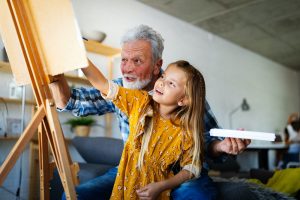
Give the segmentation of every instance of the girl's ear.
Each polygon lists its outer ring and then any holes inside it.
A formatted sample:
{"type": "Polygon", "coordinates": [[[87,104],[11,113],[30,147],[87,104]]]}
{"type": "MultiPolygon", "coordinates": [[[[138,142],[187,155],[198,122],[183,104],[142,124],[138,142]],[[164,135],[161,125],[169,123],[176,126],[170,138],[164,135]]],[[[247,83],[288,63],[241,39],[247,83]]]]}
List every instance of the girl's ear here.
{"type": "Polygon", "coordinates": [[[187,97],[182,98],[179,102],[178,100],[178,106],[184,106],[188,105],[188,101],[187,97]]]}

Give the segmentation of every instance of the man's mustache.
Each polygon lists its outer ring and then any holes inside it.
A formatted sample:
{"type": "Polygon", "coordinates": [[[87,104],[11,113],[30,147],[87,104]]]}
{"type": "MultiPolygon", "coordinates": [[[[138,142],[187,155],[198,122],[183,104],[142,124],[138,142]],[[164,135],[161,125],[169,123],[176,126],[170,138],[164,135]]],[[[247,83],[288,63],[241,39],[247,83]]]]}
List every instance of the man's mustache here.
{"type": "Polygon", "coordinates": [[[123,77],[130,78],[139,78],[135,75],[129,74],[123,74],[123,77]]]}

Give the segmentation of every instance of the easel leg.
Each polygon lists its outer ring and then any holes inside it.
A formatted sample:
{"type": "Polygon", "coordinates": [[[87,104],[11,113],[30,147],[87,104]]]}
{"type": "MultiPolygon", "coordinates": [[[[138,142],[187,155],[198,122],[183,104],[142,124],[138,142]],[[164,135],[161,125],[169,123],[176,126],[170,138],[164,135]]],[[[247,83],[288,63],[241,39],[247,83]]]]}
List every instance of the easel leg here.
{"type": "Polygon", "coordinates": [[[37,187],[39,186],[38,182],[39,178],[39,174],[37,172],[39,164],[38,151],[38,144],[31,140],[29,149],[30,153],[28,154],[30,154],[29,159],[30,157],[30,173],[29,194],[29,198],[27,199],[34,200],[38,200],[39,198],[37,194],[38,194],[37,187]]]}
{"type": "Polygon", "coordinates": [[[75,179],[77,179],[77,172],[73,171],[71,171],[71,164],[70,157],[68,153],[63,134],[61,129],[56,110],[53,103],[50,103],[47,99],[46,103],[47,113],[47,122],[49,123],[51,136],[52,136],[54,145],[54,152],[53,150],[54,157],[58,158],[56,159],[55,159],[63,186],[66,194],[66,198],[69,199],[76,199],[76,195],[74,183],[76,183],[75,179]]]}
{"type": "Polygon", "coordinates": [[[43,200],[48,200],[50,196],[49,188],[50,188],[49,182],[50,180],[49,175],[50,177],[49,170],[49,157],[48,144],[47,139],[46,132],[42,124],[40,124],[38,133],[39,149],[39,154],[40,180],[40,199],[43,200]]]}
{"type": "Polygon", "coordinates": [[[44,108],[40,107],[29,124],[26,128],[21,136],[17,142],[14,146],[12,150],[7,157],[4,162],[1,166],[0,171],[0,184],[1,186],[3,182],[10,171],[25,148],[26,146],[30,141],[42,120],[45,116],[45,113],[44,108]]]}

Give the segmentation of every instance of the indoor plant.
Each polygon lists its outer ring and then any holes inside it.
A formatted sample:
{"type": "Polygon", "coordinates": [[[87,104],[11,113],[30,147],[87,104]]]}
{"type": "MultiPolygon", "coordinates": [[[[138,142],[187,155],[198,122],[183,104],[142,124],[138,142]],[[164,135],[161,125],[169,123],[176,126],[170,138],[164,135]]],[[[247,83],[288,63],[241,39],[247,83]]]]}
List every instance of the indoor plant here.
{"type": "Polygon", "coordinates": [[[65,122],[67,123],[64,124],[69,124],[71,127],[71,131],[75,133],[77,136],[81,136],[85,137],[89,136],[90,128],[91,126],[95,124],[96,120],[90,117],[75,117],[77,118],[72,118],[65,122]]]}

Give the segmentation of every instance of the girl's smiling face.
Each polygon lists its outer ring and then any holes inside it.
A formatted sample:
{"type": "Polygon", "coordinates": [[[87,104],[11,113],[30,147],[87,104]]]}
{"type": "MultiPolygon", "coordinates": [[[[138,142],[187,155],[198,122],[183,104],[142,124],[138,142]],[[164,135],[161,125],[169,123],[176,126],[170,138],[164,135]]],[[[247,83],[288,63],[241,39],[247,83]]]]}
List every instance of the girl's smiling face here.
{"type": "Polygon", "coordinates": [[[178,105],[182,106],[180,102],[185,98],[185,87],[187,80],[186,73],[175,65],[170,65],[156,82],[154,87],[153,94],[153,99],[158,103],[167,106],[178,106],[178,105]]]}

